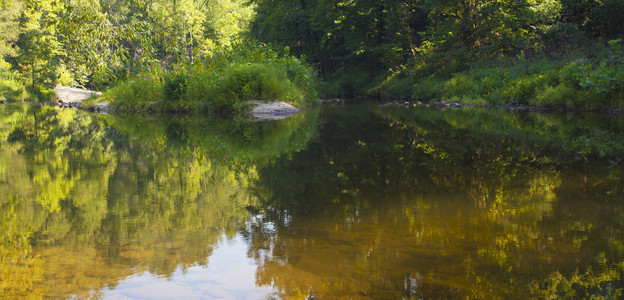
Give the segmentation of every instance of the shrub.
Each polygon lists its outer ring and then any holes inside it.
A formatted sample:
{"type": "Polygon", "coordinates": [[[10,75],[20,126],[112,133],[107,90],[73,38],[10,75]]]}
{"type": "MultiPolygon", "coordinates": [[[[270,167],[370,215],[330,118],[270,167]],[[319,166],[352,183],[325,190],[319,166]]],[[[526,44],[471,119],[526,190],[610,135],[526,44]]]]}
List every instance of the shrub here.
{"type": "Polygon", "coordinates": [[[457,96],[462,96],[471,93],[476,86],[477,82],[475,82],[470,74],[464,73],[458,73],[451,77],[444,85],[444,94],[446,97],[457,96]]]}
{"type": "Polygon", "coordinates": [[[22,101],[29,97],[23,84],[15,79],[12,75],[0,73],[0,100],[7,101],[22,101]]]}
{"type": "Polygon", "coordinates": [[[235,112],[243,107],[242,103],[248,100],[281,100],[299,103],[303,100],[302,92],[291,82],[285,69],[259,63],[247,64],[232,63],[226,67],[218,81],[214,86],[213,94],[214,100],[214,109],[219,112],[235,112]]]}
{"type": "Polygon", "coordinates": [[[190,77],[188,73],[183,70],[166,73],[165,77],[164,75],[163,86],[164,99],[168,105],[180,107],[186,107],[186,103],[182,103],[187,95],[187,88],[189,83],[190,77]]]}
{"type": "Polygon", "coordinates": [[[160,103],[164,100],[164,95],[162,85],[159,80],[148,77],[141,77],[128,81],[122,82],[115,87],[108,91],[103,96],[103,100],[109,101],[112,107],[122,110],[142,110],[160,103]]]}
{"type": "Polygon", "coordinates": [[[38,85],[34,85],[36,86],[30,86],[26,88],[26,91],[34,98],[41,102],[50,102],[55,101],[57,96],[53,89],[52,89],[38,85]]]}
{"type": "Polygon", "coordinates": [[[563,84],[554,87],[552,86],[547,86],[541,90],[537,91],[536,96],[532,99],[530,99],[529,104],[542,107],[549,107],[572,108],[578,107],[579,103],[582,98],[578,91],[571,87],[563,84]]]}
{"type": "MultiPolygon", "coordinates": [[[[455,101],[483,104],[487,103],[497,105],[508,103],[516,103],[552,107],[592,109],[624,108],[624,49],[618,39],[607,43],[607,47],[597,44],[582,49],[591,54],[578,51],[567,53],[550,53],[542,57],[529,59],[522,55],[513,58],[501,59],[483,59],[472,62],[467,70],[458,71],[445,75],[448,69],[431,70],[431,67],[442,63],[442,59],[435,60],[435,55],[428,55],[424,58],[416,59],[412,65],[403,68],[402,72],[394,74],[372,90],[381,95],[397,98],[407,95],[414,99],[423,100],[444,98],[455,101]]],[[[561,25],[556,28],[551,28],[552,33],[559,31],[568,34],[563,41],[551,40],[557,47],[568,47],[562,42],[573,43],[583,39],[571,26],[561,25]]]]}
{"type": "Polygon", "coordinates": [[[163,66],[154,67],[150,74],[142,74],[139,78],[121,83],[105,95],[118,107],[124,109],[139,109],[148,107],[160,111],[174,111],[189,110],[207,112],[215,112],[226,115],[238,112],[247,105],[247,100],[278,100],[291,102],[295,106],[308,106],[317,100],[315,90],[315,80],[310,69],[305,66],[300,60],[280,53],[264,45],[256,46],[237,44],[229,48],[221,49],[209,57],[196,57],[193,62],[181,62],[170,71],[163,66]],[[147,102],[162,101],[157,104],[146,105],[147,102]]]}
{"type": "Polygon", "coordinates": [[[413,84],[413,89],[411,94],[412,98],[420,100],[428,100],[437,98],[441,97],[444,90],[444,81],[432,79],[428,78],[430,79],[425,79],[413,84]]]}

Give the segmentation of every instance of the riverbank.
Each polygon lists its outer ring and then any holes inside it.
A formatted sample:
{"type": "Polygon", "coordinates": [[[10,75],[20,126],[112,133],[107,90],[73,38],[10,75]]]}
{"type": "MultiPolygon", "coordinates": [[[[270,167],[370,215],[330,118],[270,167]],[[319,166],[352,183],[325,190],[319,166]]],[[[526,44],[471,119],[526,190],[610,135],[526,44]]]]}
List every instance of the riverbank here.
{"type": "Polygon", "coordinates": [[[109,89],[103,96],[113,108],[122,111],[187,112],[228,116],[244,113],[250,108],[250,101],[258,100],[267,102],[282,101],[289,103],[298,108],[304,108],[316,104],[318,100],[316,93],[316,79],[311,69],[299,59],[291,56],[286,52],[265,45],[244,44],[222,49],[211,56],[192,61],[184,60],[172,65],[156,65],[147,71],[139,73],[109,89]]]}
{"type": "Polygon", "coordinates": [[[457,72],[447,73],[440,71],[430,73],[424,72],[426,63],[412,65],[389,77],[372,91],[383,98],[419,101],[439,101],[443,100],[464,105],[487,106],[511,106],[582,111],[606,111],[624,109],[624,52],[619,41],[610,41],[607,47],[591,49],[565,54],[544,55],[530,58],[522,56],[504,59],[485,59],[471,63],[457,72]]]}
{"type": "MultiPolygon", "coordinates": [[[[58,87],[54,89],[58,96],[58,101],[54,102],[41,103],[40,105],[49,106],[57,106],[63,108],[77,108],[94,112],[107,113],[111,111],[111,106],[105,101],[97,101],[102,94],[101,92],[68,87],[58,87]]],[[[280,101],[255,101],[247,101],[246,107],[249,107],[248,114],[259,120],[278,120],[286,118],[300,111],[301,110],[288,103],[280,101]]],[[[153,111],[148,108],[144,111],[153,111]]],[[[151,103],[156,106],[159,103],[151,103]]],[[[114,111],[118,110],[112,109],[114,111]]]]}
{"type": "Polygon", "coordinates": [[[602,109],[594,109],[564,108],[542,107],[523,105],[517,103],[513,103],[500,105],[491,105],[487,104],[483,105],[468,103],[453,102],[442,99],[440,100],[426,102],[420,101],[401,101],[403,102],[396,101],[379,104],[378,107],[402,107],[406,108],[419,106],[437,108],[443,111],[449,108],[453,108],[457,109],[469,107],[471,108],[492,109],[515,111],[540,112],[564,112],[587,113],[597,113],[620,114],[624,114],[624,109],[620,108],[602,109]]]}

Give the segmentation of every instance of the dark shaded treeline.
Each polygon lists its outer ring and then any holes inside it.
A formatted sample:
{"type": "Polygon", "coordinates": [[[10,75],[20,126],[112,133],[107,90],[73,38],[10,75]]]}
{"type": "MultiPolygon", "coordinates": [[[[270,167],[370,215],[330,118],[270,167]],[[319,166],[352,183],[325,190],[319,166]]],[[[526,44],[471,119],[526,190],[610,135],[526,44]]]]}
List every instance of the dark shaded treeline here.
{"type": "Polygon", "coordinates": [[[400,72],[418,72],[416,79],[434,74],[448,75],[465,70],[477,59],[513,57],[521,53],[534,56],[565,52],[591,44],[598,40],[619,38],[624,32],[624,23],[619,16],[624,12],[624,4],[618,0],[600,1],[593,0],[583,1],[556,0],[552,1],[491,1],[487,0],[441,1],[420,0],[416,1],[356,1],[312,0],[292,1],[255,0],[257,14],[251,24],[251,34],[260,40],[289,46],[295,55],[306,55],[310,62],[317,65],[327,85],[324,92],[330,94],[351,96],[365,94],[388,76],[400,72]]]}
{"type": "Polygon", "coordinates": [[[605,132],[624,125],[618,117],[599,120],[579,115],[547,115],[475,110],[452,111],[389,109],[385,108],[374,112],[359,110],[324,110],[319,138],[312,140],[307,150],[260,169],[255,186],[264,214],[246,233],[251,245],[250,254],[260,266],[258,277],[263,284],[278,283],[282,297],[305,295],[321,298],[360,295],[375,298],[431,298],[586,297],[598,295],[609,297],[620,295],[623,289],[620,264],[624,252],[610,239],[621,240],[621,215],[623,190],[619,146],[606,146],[614,136],[605,132]],[[601,141],[594,145],[591,136],[601,141]]]}

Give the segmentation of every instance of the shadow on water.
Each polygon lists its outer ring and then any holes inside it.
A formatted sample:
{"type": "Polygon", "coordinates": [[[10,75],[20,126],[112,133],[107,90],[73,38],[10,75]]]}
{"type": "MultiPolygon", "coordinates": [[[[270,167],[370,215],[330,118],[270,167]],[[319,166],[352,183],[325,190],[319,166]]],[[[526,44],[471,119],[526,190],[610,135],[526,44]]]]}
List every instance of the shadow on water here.
{"type": "Polygon", "coordinates": [[[414,298],[470,298],[587,297],[598,295],[615,298],[622,293],[622,238],[624,191],[621,181],[622,135],[623,119],[612,116],[535,114],[488,110],[380,109],[353,109],[323,111],[320,138],[311,142],[308,149],[260,170],[254,187],[265,211],[245,234],[250,244],[250,254],[260,266],[257,278],[262,285],[276,284],[284,298],[302,295],[321,298],[358,297],[379,299],[414,298]]]}
{"type": "Polygon", "coordinates": [[[226,240],[243,239],[249,256],[257,267],[255,285],[273,289],[275,298],[437,298],[618,297],[622,293],[624,187],[621,181],[624,120],[607,115],[526,113],[475,109],[450,110],[386,108],[355,106],[311,110],[278,122],[250,122],[178,116],[95,115],[73,110],[4,105],[0,120],[0,191],[2,195],[0,233],[0,293],[7,296],[97,297],[129,276],[146,272],[177,281],[176,271],[209,266],[215,248],[226,240]]]}

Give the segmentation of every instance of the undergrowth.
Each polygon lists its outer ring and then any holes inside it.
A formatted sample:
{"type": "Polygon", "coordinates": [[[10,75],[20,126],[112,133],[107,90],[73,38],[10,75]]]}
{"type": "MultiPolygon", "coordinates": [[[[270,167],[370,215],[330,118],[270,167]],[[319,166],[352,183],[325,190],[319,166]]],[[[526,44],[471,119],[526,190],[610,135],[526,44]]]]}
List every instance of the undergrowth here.
{"type": "Polygon", "coordinates": [[[308,106],[317,101],[315,79],[311,70],[298,59],[289,55],[288,50],[278,51],[264,45],[239,44],[216,51],[210,55],[198,55],[191,61],[185,61],[174,65],[162,64],[152,66],[149,72],[141,73],[135,78],[122,82],[104,94],[102,99],[109,101],[115,109],[129,111],[146,110],[157,111],[184,111],[205,112],[226,115],[238,113],[244,108],[248,100],[285,101],[299,107],[308,106]]]}
{"type": "Polygon", "coordinates": [[[559,54],[530,58],[522,56],[500,60],[496,59],[482,60],[471,63],[466,69],[452,73],[439,72],[430,74],[418,71],[424,67],[417,64],[407,67],[401,72],[391,76],[372,91],[385,97],[414,99],[427,101],[444,99],[449,101],[482,105],[489,104],[495,105],[512,104],[557,108],[568,108],[594,110],[618,108],[624,108],[624,51],[619,40],[608,42],[606,47],[587,53],[580,51],[567,54],[559,54]]]}
{"type": "Polygon", "coordinates": [[[10,70],[10,65],[4,61],[1,55],[0,58],[0,101],[18,101],[35,100],[41,102],[48,102],[56,100],[56,94],[51,88],[38,85],[32,85],[26,86],[24,83],[15,72],[10,70]]]}

